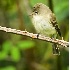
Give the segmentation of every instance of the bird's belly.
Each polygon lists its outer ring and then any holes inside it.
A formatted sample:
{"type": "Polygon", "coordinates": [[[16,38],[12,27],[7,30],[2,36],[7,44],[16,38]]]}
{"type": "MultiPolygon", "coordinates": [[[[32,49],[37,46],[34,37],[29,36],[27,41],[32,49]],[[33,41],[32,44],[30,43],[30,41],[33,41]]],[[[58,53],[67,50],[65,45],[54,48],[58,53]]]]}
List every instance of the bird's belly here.
{"type": "Polygon", "coordinates": [[[34,20],[33,23],[35,28],[37,32],[43,35],[50,36],[56,33],[56,31],[54,27],[53,27],[51,23],[46,20],[40,19],[42,20],[38,19],[40,20],[34,20]]]}

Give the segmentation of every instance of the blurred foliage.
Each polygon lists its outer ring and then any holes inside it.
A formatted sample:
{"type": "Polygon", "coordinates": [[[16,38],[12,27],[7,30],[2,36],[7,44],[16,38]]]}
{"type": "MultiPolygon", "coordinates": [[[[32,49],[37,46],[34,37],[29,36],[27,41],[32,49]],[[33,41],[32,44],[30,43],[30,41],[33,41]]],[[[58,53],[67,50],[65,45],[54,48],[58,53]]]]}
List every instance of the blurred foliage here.
{"type": "Polygon", "coordinates": [[[33,41],[25,40],[25,41],[19,41],[18,43],[16,43],[16,45],[13,45],[13,43],[10,42],[10,41],[7,41],[3,43],[3,45],[2,45],[2,51],[0,51],[0,54],[1,56],[0,56],[0,60],[3,60],[7,58],[9,53],[13,61],[14,60],[14,61],[19,61],[21,56],[20,56],[21,54],[20,54],[20,50],[25,50],[26,49],[32,48],[34,46],[34,42],[33,41]],[[17,45],[17,46],[16,46],[17,45]]]}
{"type": "Polygon", "coordinates": [[[27,41],[28,40],[24,41],[17,42],[19,43],[17,44],[20,49],[23,50],[21,49],[26,49],[34,47],[34,42],[30,41],[31,40],[27,41]]]}
{"type": "MultiPolygon", "coordinates": [[[[44,41],[33,39],[31,39],[25,36],[16,35],[16,34],[7,33],[0,31],[0,70],[69,70],[69,52],[68,48],[65,48],[60,46],[60,50],[61,54],[60,56],[54,56],[52,53],[52,48],[50,43],[44,41]]],[[[22,30],[26,30],[25,29],[30,32],[36,33],[36,32],[31,22],[31,18],[30,20],[28,12],[29,13],[32,9],[32,7],[37,3],[43,3],[49,6],[50,5],[50,1],[52,1],[51,5],[53,9],[57,19],[59,26],[61,30],[62,35],[64,39],[64,40],[69,41],[69,1],[67,0],[0,0],[0,26],[10,27],[13,28],[22,30]]]]}
{"type": "Polygon", "coordinates": [[[12,66],[7,66],[9,67],[0,68],[0,70],[16,70],[16,68],[12,66]]]}
{"type": "Polygon", "coordinates": [[[54,0],[53,0],[54,4],[54,11],[57,17],[58,21],[61,21],[65,19],[69,13],[69,2],[66,0],[62,0],[62,3],[61,0],[58,1],[54,0]]]}
{"type": "Polygon", "coordinates": [[[20,59],[20,51],[19,50],[16,46],[12,48],[11,51],[11,56],[12,60],[17,61],[21,60],[20,59]]]}

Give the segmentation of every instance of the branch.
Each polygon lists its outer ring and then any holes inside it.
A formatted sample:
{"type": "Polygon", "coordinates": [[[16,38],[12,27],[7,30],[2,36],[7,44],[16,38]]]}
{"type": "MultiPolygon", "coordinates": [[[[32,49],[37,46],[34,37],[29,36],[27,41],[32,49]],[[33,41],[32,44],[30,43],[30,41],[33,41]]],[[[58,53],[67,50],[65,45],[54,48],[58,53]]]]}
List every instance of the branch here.
{"type": "Polygon", "coordinates": [[[37,36],[39,35],[37,34],[35,34],[27,32],[26,30],[24,31],[13,29],[0,26],[0,30],[7,32],[13,33],[21,35],[24,35],[32,38],[37,39],[43,40],[48,42],[55,43],[64,47],[69,47],[69,42],[63,40],[55,39],[53,38],[52,40],[52,38],[41,35],[40,34],[38,38],[37,36]]]}

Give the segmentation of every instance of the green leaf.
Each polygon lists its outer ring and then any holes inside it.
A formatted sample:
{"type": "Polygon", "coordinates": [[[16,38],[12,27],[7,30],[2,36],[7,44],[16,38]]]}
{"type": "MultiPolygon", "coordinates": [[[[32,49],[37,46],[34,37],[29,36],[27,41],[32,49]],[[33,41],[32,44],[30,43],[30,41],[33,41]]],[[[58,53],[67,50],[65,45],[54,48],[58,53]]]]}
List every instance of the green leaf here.
{"type": "Polygon", "coordinates": [[[3,51],[8,52],[9,52],[12,46],[12,43],[9,41],[5,41],[7,42],[4,42],[2,46],[3,50],[3,51]]]}
{"type": "Polygon", "coordinates": [[[20,52],[18,48],[16,47],[12,47],[11,52],[11,56],[12,60],[18,62],[19,61],[21,56],[20,57],[20,52]]]}
{"type": "Polygon", "coordinates": [[[16,70],[16,68],[12,66],[8,66],[6,67],[0,68],[0,70],[16,70]]]}
{"type": "Polygon", "coordinates": [[[18,47],[21,49],[28,49],[34,47],[35,43],[34,42],[29,40],[24,40],[26,41],[22,41],[18,42],[18,47]]]}
{"type": "Polygon", "coordinates": [[[7,53],[3,51],[0,51],[0,60],[4,60],[7,56],[7,53]]]}

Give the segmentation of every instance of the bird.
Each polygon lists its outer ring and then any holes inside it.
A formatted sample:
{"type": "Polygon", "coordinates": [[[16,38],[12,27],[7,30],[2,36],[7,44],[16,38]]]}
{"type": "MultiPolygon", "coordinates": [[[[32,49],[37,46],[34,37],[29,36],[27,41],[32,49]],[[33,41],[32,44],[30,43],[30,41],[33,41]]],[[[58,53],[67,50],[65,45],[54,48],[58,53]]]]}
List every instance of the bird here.
{"type": "MultiPolygon", "coordinates": [[[[34,26],[38,34],[40,34],[50,37],[57,39],[56,38],[58,34],[61,38],[61,36],[60,27],[59,29],[58,25],[55,14],[51,11],[49,7],[42,3],[38,3],[34,5],[32,12],[30,15],[31,15],[31,19],[34,26]]],[[[59,46],[57,44],[53,43],[52,48],[53,50],[53,54],[56,55],[60,55],[59,46]]]]}

